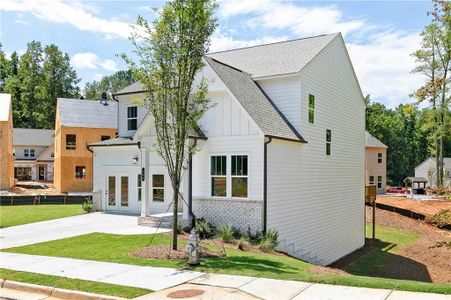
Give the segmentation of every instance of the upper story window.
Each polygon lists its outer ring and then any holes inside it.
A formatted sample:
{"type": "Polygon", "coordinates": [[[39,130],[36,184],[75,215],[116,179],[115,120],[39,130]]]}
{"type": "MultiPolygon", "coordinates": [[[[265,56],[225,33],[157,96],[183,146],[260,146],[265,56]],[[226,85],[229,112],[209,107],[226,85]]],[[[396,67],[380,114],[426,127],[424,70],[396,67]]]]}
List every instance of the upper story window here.
{"type": "Polygon", "coordinates": [[[35,150],[34,149],[30,149],[30,157],[35,157],[35,150]]]}
{"type": "Polygon", "coordinates": [[[75,169],[75,178],[82,179],[86,178],[86,170],[85,166],[76,166],[75,169]]]}
{"type": "Polygon", "coordinates": [[[326,132],[326,155],[331,155],[331,130],[327,129],[326,132]]]}
{"type": "Polygon", "coordinates": [[[69,150],[76,150],[76,135],[72,134],[66,134],[66,149],[69,150]]]}
{"type": "Polygon", "coordinates": [[[226,197],[227,193],[227,158],[224,154],[224,156],[211,156],[211,196],[220,197],[226,197]]]}
{"type": "Polygon", "coordinates": [[[29,149],[24,149],[24,157],[29,157],[29,149]]]}
{"type": "Polygon", "coordinates": [[[374,185],[374,176],[369,176],[369,183],[370,185],[374,185]]]}
{"type": "Polygon", "coordinates": [[[382,163],[382,153],[378,153],[378,163],[382,163]]]}
{"type": "Polygon", "coordinates": [[[308,122],[313,124],[314,122],[314,118],[315,100],[315,96],[310,94],[309,94],[308,111],[308,122]]]}
{"type": "Polygon", "coordinates": [[[131,107],[127,107],[127,129],[128,131],[132,131],[137,129],[137,106],[129,106],[131,107]]]}
{"type": "Polygon", "coordinates": [[[101,137],[101,141],[109,140],[110,138],[110,136],[106,135],[102,135],[101,137]]]}
{"type": "Polygon", "coordinates": [[[232,190],[232,197],[247,198],[248,194],[248,155],[232,155],[231,158],[232,168],[231,172],[232,190]]]}

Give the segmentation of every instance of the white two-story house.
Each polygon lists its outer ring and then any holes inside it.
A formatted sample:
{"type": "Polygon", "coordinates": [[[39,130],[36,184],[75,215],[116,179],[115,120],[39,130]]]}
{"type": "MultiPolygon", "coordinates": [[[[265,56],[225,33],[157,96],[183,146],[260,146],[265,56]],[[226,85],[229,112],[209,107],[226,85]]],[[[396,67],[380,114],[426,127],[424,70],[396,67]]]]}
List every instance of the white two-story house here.
{"type": "MultiPolygon", "coordinates": [[[[192,133],[189,143],[196,142],[199,149],[194,155],[185,174],[182,191],[183,197],[197,218],[202,217],[218,226],[227,223],[243,231],[278,229],[280,242],[279,249],[310,262],[327,265],[364,245],[365,115],[365,103],[342,36],[338,33],[206,54],[204,67],[197,77],[196,82],[205,76],[209,81],[209,95],[211,107],[199,123],[200,130],[192,133]]],[[[94,189],[97,207],[104,210],[140,213],[143,217],[168,211],[172,199],[170,181],[163,161],[154,151],[155,139],[152,116],[146,109],[135,103],[146,96],[146,92],[138,82],[115,94],[119,104],[119,137],[89,145],[94,153],[94,189]]],[[[182,216],[188,217],[186,204],[182,216]]]]}

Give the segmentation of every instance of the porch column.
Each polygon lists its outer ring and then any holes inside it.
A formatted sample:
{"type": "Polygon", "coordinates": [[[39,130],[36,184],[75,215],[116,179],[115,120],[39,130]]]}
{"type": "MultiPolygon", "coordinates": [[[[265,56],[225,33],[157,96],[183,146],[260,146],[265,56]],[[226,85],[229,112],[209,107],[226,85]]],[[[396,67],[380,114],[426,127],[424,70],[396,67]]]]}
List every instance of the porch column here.
{"type": "Polygon", "coordinates": [[[141,149],[142,153],[142,156],[141,161],[142,159],[141,168],[141,173],[145,176],[141,179],[145,179],[141,182],[142,193],[141,206],[141,217],[146,217],[149,211],[150,191],[149,192],[150,187],[148,183],[149,183],[149,154],[148,149],[143,148],[141,149]]]}

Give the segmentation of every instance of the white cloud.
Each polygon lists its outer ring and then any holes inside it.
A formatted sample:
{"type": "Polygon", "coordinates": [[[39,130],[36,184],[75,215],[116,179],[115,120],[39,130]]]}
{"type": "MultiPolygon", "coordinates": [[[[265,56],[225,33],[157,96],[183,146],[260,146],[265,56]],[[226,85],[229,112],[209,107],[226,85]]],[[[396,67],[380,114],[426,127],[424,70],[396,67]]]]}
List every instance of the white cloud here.
{"type": "Polygon", "coordinates": [[[43,20],[55,23],[64,24],[68,24],[80,30],[94,32],[103,34],[109,37],[113,37],[128,38],[132,30],[129,23],[101,18],[95,16],[98,11],[94,7],[76,2],[65,2],[53,0],[2,0],[0,3],[0,10],[11,11],[19,13],[24,13],[28,12],[43,20]]]}
{"type": "Polygon", "coordinates": [[[341,31],[344,35],[362,29],[366,24],[365,20],[361,19],[345,19],[341,11],[333,5],[308,8],[293,4],[292,2],[282,2],[251,0],[235,0],[221,2],[220,9],[220,15],[226,18],[246,14],[251,15],[246,23],[249,27],[253,28],[262,27],[268,29],[288,29],[292,34],[307,36],[341,31]]]}
{"type": "Polygon", "coordinates": [[[20,19],[16,19],[14,22],[18,24],[24,25],[28,25],[31,24],[27,21],[20,19]]]}
{"type": "Polygon", "coordinates": [[[415,60],[410,54],[420,47],[420,40],[419,33],[407,33],[390,31],[371,35],[367,44],[347,43],[348,50],[362,88],[364,94],[370,94],[374,100],[381,101],[391,107],[397,106],[398,104],[409,101],[408,95],[421,85],[423,80],[422,76],[418,74],[412,74],[411,71],[415,65],[415,60]]]}
{"type": "Polygon", "coordinates": [[[116,64],[113,60],[109,59],[101,60],[95,53],[89,52],[85,52],[81,53],[76,53],[71,59],[71,64],[76,68],[80,70],[81,69],[96,70],[100,68],[104,69],[104,70],[112,72],[117,70],[116,64]]]}
{"type": "Polygon", "coordinates": [[[271,43],[279,41],[286,40],[287,38],[286,36],[282,36],[278,37],[274,36],[265,36],[261,38],[251,40],[247,40],[235,39],[232,37],[218,31],[211,37],[211,43],[210,52],[214,52],[219,51],[256,45],[263,44],[271,43]]]}

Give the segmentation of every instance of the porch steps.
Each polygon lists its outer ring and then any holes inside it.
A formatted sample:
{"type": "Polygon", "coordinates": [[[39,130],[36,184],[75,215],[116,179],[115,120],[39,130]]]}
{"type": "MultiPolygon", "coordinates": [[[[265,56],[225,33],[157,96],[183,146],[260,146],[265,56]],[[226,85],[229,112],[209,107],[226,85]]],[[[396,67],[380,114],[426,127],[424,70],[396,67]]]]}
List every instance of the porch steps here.
{"type": "MultiPolygon", "coordinates": [[[[138,225],[145,226],[153,227],[168,228],[172,228],[173,213],[163,213],[159,214],[154,214],[149,216],[141,217],[143,216],[138,217],[138,225]]],[[[182,213],[178,213],[178,220],[182,220],[183,216],[183,214],[182,213]]]]}

